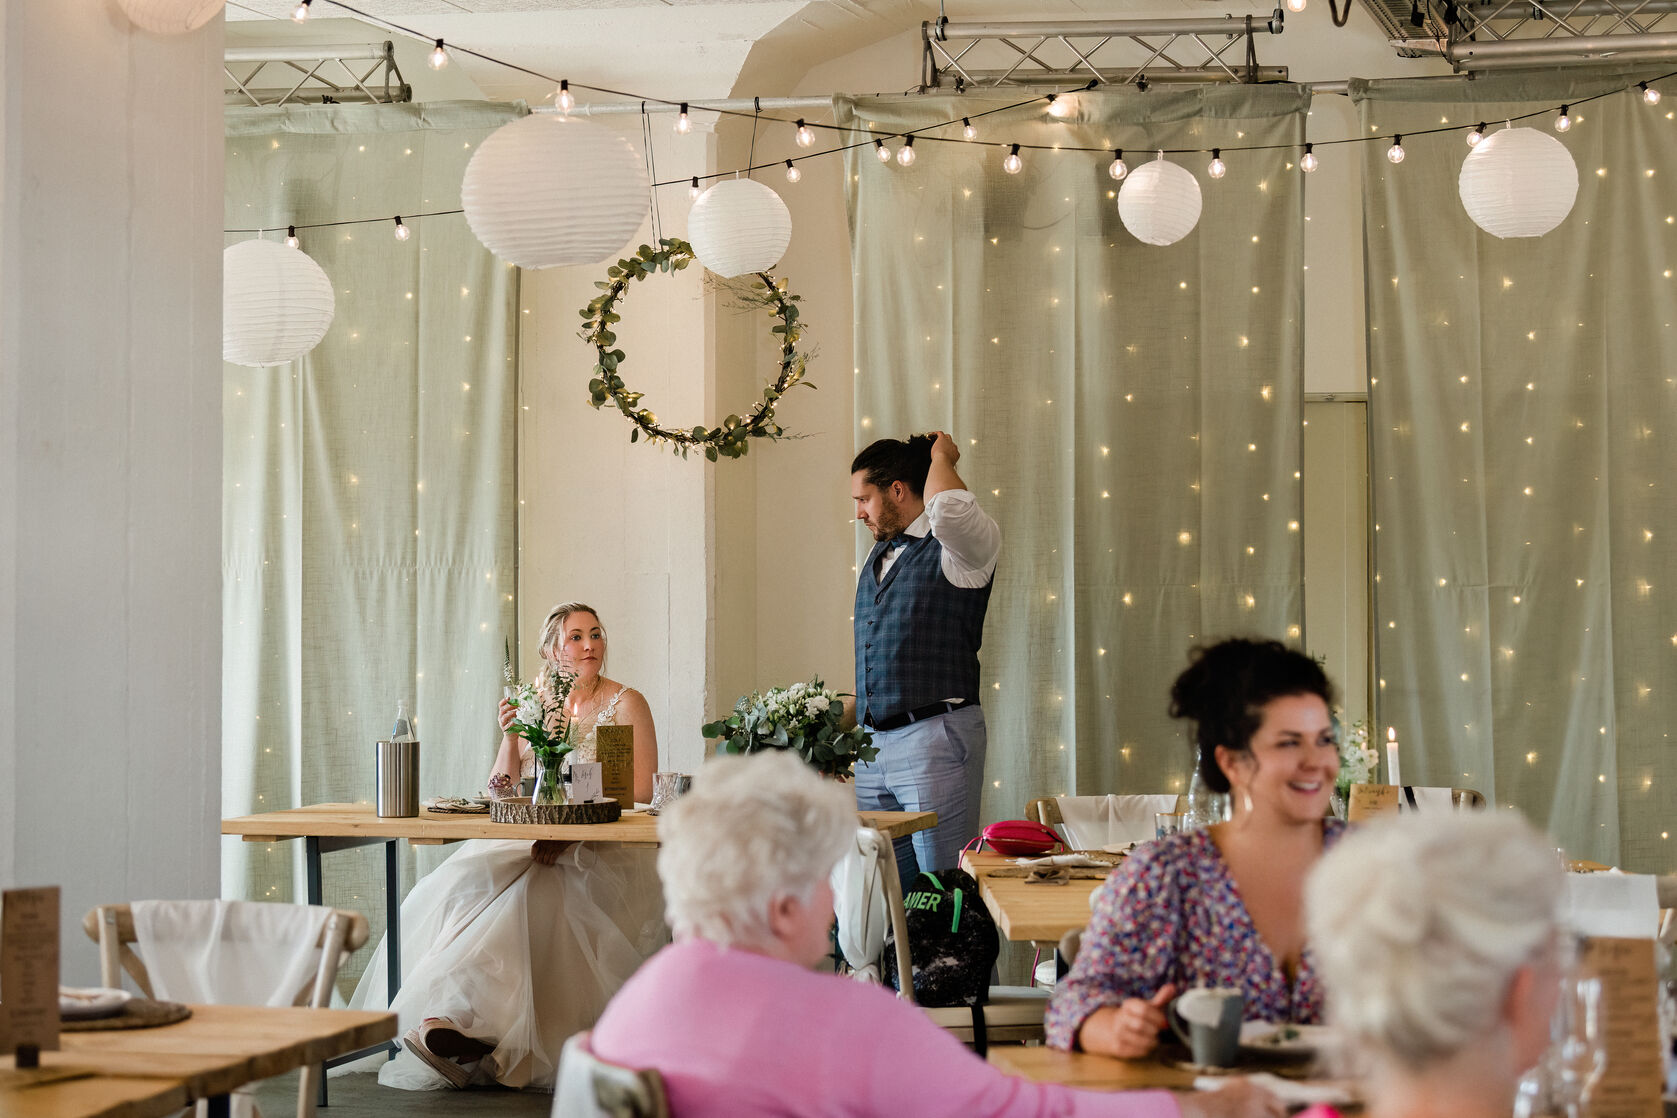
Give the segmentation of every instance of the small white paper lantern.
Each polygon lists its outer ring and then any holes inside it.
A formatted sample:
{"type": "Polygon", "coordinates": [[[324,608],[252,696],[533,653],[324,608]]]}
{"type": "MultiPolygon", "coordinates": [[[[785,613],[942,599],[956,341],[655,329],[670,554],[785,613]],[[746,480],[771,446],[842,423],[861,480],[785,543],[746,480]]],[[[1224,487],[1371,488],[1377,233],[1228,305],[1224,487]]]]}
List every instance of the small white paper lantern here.
{"type": "Polygon", "coordinates": [[[640,157],[625,137],[600,124],[556,114],[533,114],[500,128],[483,141],[469,163],[462,182],[462,205],[472,233],[499,258],[527,269],[596,264],[615,257],[634,236],[650,209],[650,187],[640,157]]]}
{"type": "Polygon", "coordinates": [[[708,189],[694,202],[688,218],[688,238],[700,263],[719,276],[732,277],[772,269],[786,252],[791,234],[791,217],[783,200],[770,187],[750,179],[723,180],[708,189]]]}
{"type": "Polygon", "coordinates": [[[1575,202],[1579,184],[1576,162],[1563,144],[1547,132],[1528,127],[1512,127],[1488,135],[1473,148],[1463,162],[1458,180],[1458,194],[1469,217],[1483,230],[1499,238],[1536,237],[1551,231],[1567,217],[1575,202]]]}
{"type": "Polygon", "coordinates": [[[272,241],[252,238],[224,249],[223,340],[224,360],[242,366],[263,367],[284,364],[312,350],[324,336],[334,317],[335,301],[331,283],[320,267],[306,253],[272,241]]]}
{"type": "Polygon", "coordinates": [[[163,34],[182,34],[197,30],[216,16],[223,8],[225,0],[119,0],[119,4],[131,22],[148,31],[163,34]]]}
{"type": "Polygon", "coordinates": [[[1184,238],[1194,229],[1201,214],[1202,201],[1200,188],[1194,174],[1161,156],[1134,169],[1125,179],[1119,191],[1118,208],[1123,225],[1139,240],[1157,246],[1171,245],[1184,238]]]}

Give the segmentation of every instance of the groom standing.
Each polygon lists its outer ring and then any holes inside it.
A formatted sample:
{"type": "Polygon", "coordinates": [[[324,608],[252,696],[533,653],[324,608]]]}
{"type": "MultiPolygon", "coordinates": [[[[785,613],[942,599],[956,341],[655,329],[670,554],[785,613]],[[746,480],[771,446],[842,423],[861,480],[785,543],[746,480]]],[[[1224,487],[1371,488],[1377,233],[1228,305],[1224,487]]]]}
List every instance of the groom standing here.
{"type": "Polygon", "coordinates": [[[979,830],[979,803],[987,739],[980,699],[978,650],[1000,546],[1000,530],[955,471],[960,451],[946,432],[900,440],[882,439],[863,449],[852,462],[852,492],[857,518],[877,540],[859,576],[854,612],[857,718],[872,730],[877,760],[854,767],[859,809],[936,811],[940,824],[895,845],[905,891],[918,871],[957,867],[961,848],[979,830]]]}

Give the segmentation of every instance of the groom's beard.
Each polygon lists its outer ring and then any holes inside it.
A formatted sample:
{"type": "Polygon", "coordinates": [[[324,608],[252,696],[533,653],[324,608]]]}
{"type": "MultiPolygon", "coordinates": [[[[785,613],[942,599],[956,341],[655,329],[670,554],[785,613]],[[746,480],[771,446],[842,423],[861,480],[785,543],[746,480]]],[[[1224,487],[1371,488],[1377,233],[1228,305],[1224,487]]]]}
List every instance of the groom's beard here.
{"type": "Polygon", "coordinates": [[[880,515],[869,523],[876,542],[899,535],[909,523],[899,505],[883,503],[880,515]]]}

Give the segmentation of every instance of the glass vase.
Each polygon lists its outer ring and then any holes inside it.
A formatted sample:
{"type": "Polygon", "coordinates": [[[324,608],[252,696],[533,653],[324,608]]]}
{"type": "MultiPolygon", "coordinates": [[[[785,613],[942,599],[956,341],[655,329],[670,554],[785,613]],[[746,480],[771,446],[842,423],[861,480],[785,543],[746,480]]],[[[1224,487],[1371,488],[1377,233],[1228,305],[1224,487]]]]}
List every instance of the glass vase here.
{"type": "Polygon", "coordinates": [[[563,779],[562,762],[556,762],[550,766],[538,759],[536,765],[536,784],[532,800],[536,805],[563,805],[568,803],[568,796],[563,779]]]}

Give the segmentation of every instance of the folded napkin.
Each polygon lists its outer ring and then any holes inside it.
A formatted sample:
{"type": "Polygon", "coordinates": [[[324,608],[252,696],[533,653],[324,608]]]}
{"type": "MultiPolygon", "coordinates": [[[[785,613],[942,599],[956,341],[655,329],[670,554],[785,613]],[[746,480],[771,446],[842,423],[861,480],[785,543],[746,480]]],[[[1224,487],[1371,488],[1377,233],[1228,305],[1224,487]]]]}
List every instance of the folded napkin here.
{"type": "MultiPolygon", "coordinates": [[[[1268,1090],[1288,1106],[1343,1105],[1356,1101],[1353,1092],[1341,1085],[1324,1081],[1302,1081],[1285,1079],[1267,1072],[1260,1072],[1243,1077],[1253,1083],[1268,1090]]],[[[1195,1078],[1194,1087],[1200,1091],[1217,1091],[1232,1081],[1231,1077],[1213,1076],[1203,1076],[1195,1078]]]]}
{"type": "Polygon", "coordinates": [[[1014,864],[1028,868],[1077,867],[1100,868],[1110,868],[1112,863],[1093,858],[1083,853],[1068,853],[1032,858],[1022,858],[1014,859],[1014,864]]]}
{"type": "Polygon", "coordinates": [[[489,810],[489,805],[458,797],[440,797],[424,801],[423,806],[428,810],[439,813],[486,814],[489,810]]]}
{"type": "Polygon", "coordinates": [[[1038,867],[1030,870],[1025,880],[1026,884],[1068,885],[1072,878],[1070,870],[1064,867],[1038,867]]]}
{"type": "Polygon", "coordinates": [[[116,1015],[122,1012],[133,996],[124,990],[111,988],[80,988],[59,986],[59,1005],[61,1019],[68,1020],[92,1019],[116,1015]]]}

